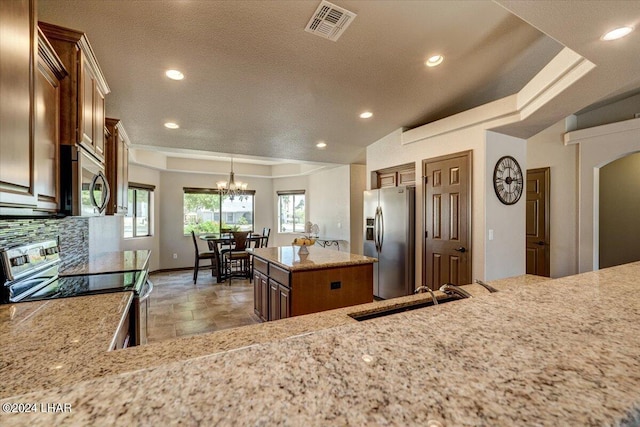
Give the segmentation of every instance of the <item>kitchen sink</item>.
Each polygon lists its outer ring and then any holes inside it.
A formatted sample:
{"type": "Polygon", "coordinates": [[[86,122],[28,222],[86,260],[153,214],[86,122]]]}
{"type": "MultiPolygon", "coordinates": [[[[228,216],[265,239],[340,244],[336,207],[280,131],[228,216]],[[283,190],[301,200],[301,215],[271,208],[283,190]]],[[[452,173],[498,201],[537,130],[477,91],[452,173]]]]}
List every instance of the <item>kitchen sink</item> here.
{"type": "MultiPolygon", "coordinates": [[[[422,308],[430,307],[434,305],[432,300],[429,299],[403,305],[390,307],[371,312],[362,312],[349,314],[349,316],[358,321],[363,321],[386,316],[422,308]]],[[[441,304],[462,299],[462,298],[455,296],[450,296],[446,298],[438,299],[438,304],[441,304]]]]}

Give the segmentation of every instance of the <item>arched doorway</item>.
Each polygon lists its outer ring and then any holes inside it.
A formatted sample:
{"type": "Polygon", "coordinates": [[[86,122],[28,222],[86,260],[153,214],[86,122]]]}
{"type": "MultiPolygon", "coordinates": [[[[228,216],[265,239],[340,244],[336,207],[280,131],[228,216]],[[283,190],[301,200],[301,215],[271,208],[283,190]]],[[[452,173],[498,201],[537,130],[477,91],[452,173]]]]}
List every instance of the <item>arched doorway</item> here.
{"type": "Polygon", "coordinates": [[[598,206],[599,216],[599,267],[604,268],[640,260],[640,151],[625,156],[600,167],[599,174],[599,201],[598,206]]]}

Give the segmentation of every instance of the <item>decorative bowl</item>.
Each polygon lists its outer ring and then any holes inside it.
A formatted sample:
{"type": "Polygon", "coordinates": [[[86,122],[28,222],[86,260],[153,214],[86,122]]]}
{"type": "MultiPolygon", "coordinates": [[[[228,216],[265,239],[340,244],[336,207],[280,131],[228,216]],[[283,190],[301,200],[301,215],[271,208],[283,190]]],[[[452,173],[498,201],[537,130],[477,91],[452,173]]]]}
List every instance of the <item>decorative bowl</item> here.
{"type": "Polygon", "coordinates": [[[312,238],[295,238],[293,242],[292,243],[293,246],[299,246],[298,254],[307,254],[309,253],[307,247],[307,246],[311,246],[315,244],[316,240],[312,238]]]}
{"type": "Polygon", "coordinates": [[[311,246],[315,244],[316,240],[317,239],[311,238],[295,238],[293,242],[292,241],[292,245],[297,246],[311,246]]]}

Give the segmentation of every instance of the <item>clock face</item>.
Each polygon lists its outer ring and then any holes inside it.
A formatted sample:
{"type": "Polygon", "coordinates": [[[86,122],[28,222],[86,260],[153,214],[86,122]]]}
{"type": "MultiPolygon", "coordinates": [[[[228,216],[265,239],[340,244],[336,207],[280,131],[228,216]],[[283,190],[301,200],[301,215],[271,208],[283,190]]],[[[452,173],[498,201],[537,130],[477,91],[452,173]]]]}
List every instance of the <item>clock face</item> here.
{"type": "Polygon", "coordinates": [[[495,191],[498,198],[501,202],[507,205],[515,204],[520,198],[522,194],[524,186],[523,174],[519,164],[512,156],[504,156],[498,160],[495,167],[493,177],[493,182],[495,191]]]}

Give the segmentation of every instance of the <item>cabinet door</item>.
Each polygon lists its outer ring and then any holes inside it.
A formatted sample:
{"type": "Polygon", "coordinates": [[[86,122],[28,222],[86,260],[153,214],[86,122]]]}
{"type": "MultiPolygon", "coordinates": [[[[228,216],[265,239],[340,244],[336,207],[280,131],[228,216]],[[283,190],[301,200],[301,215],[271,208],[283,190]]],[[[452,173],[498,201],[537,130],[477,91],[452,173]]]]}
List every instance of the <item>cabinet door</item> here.
{"type": "Polygon", "coordinates": [[[269,289],[268,280],[265,275],[261,275],[260,282],[260,294],[262,302],[261,306],[262,308],[260,315],[261,319],[265,321],[270,320],[268,319],[269,309],[269,289]]]}
{"type": "Polygon", "coordinates": [[[409,168],[411,169],[406,169],[398,171],[398,185],[415,185],[416,181],[415,176],[415,168],[409,168]]]}
{"type": "Polygon", "coordinates": [[[396,172],[390,172],[386,173],[379,173],[378,176],[378,188],[390,187],[394,187],[397,185],[396,172]]]}
{"type": "Polygon", "coordinates": [[[280,318],[286,318],[290,317],[290,289],[282,285],[279,285],[279,296],[280,318]]]}
{"type": "Polygon", "coordinates": [[[261,282],[261,274],[254,270],[253,278],[254,296],[254,313],[260,317],[262,317],[263,310],[262,307],[261,282]]]}
{"type": "Polygon", "coordinates": [[[33,194],[33,139],[32,132],[33,114],[31,108],[33,101],[32,93],[34,76],[32,64],[34,63],[34,2],[29,0],[18,0],[14,1],[0,1],[0,50],[1,54],[0,67],[0,205],[8,205],[16,207],[35,206],[35,198],[33,194]]]}
{"type": "Polygon", "coordinates": [[[117,204],[117,208],[116,212],[126,214],[128,209],[128,156],[129,148],[122,137],[118,133],[117,146],[117,159],[116,172],[117,188],[115,189],[117,193],[116,198],[117,204]]]}
{"type": "Polygon", "coordinates": [[[93,79],[93,88],[94,92],[93,97],[93,115],[92,119],[93,133],[93,145],[95,152],[99,157],[104,158],[105,154],[105,133],[104,129],[105,125],[105,100],[104,96],[93,79]]]}
{"type": "Polygon", "coordinates": [[[59,186],[58,166],[59,162],[59,130],[58,126],[59,120],[60,82],[54,71],[50,67],[50,63],[43,58],[39,57],[36,79],[35,126],[34,155],[35,193],[37,197],[38,209],[55,212],[58,206],[59,186]]]}
{"type": "Polygon", "coordinates": [[[272,321],[280,319],[280,306],[279,283],[269,279],[269,315],[268,320],[272,321]]]}
{"type": "Polygon", "coordinates": [[[84,55],[80,51],[80,64],[79,83],[80,87],[79,106],[79,138],[78,143],[83,143],[85,147],[91,150],[95,150],[94,143],[94,96],[96,92],[95,83],[95,78],[91,69],[88,65],[84,55]]]}

